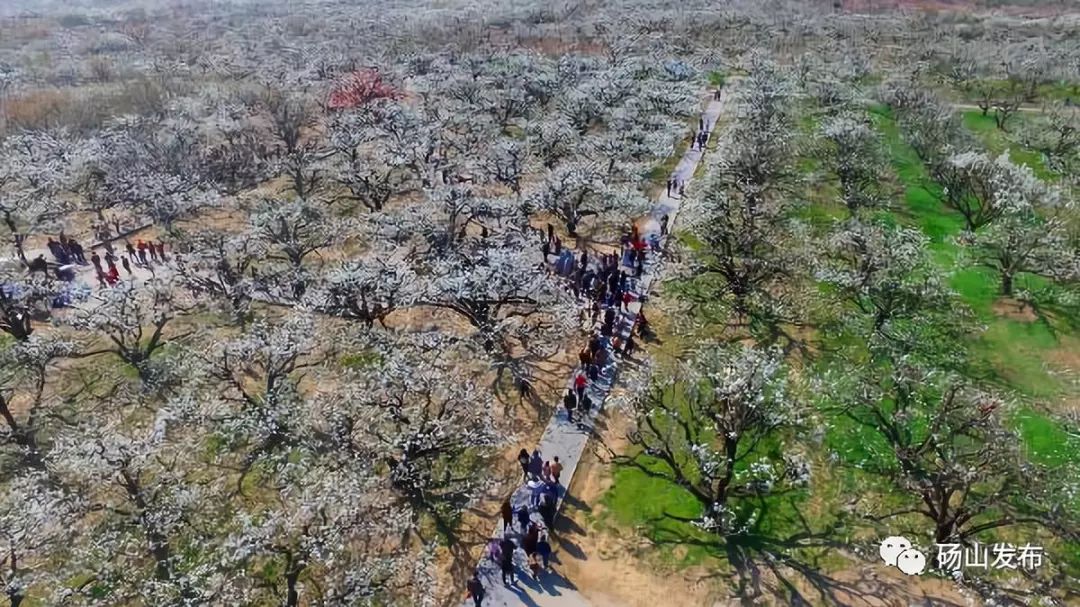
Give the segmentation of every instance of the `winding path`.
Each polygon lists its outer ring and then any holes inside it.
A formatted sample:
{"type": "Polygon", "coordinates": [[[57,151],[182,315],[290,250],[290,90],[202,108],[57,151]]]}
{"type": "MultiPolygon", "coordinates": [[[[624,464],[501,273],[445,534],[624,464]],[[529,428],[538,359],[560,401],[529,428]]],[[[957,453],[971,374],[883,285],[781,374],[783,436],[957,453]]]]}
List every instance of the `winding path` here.
{"type": "MultiPolygon", "coordinates": [[[[555,553],[552,571],[541,572],[537,580],[527,574],[525,555],[519,548],[515,555],[517,583],[509,586],[503,585],[499,564],[483,556],[476,570],[486,590],[483,607],[521,606],[532,607],[587,607],[589,603],[573,584],[556,572],[558,553],[558,537],[552,537],[555,553]]],[[[611,356],[612,363],[602,370],[600,378],[589,383],[587,391],[594,406],[589,412],[573,422],[568,421],[564,410],[559,406],[541,437],[537,447],[546,461],[557,455],[564,466],[558,508],[562,506],[565,490],[570,484],[593,430],[595,420],[617,378],[619,361],[617,357],[611,356]]],[[[631,289],[638,295],[647,294],[661,275],[663,255],[649,253],[642,276],[631,289]]],[[[681,201],[662,192],[649,214],[655,220],[653,230],[657,229],[662,218],[668,216],[670,227],[675,224],[681,201]]],[[[680,183],[690,184],[703,155],[702,150],[686,150],[671,175],[680,183]]],[[[711,132],[731,96],[726,87],[719,100],[710,99],[701,115],[707,129],[711,132]]],[[[636,301],[628,306],[629,311],[622,312],[616,324],[624,340],[637,320],[642,305],[636,301]]],[[[523,484],[514,493],[510,501],[516,510],[528,501],[530,490],[523,484]]],[[[492,538],[502,538],[502,523],[500,518],[493,533],[492,538]]],[[[516,532],[509,532],[519,545],[521,541],[516,532]]],[[[472,607],[473,601],[467,598],[462,607],[472,607]]],[[[569,388],[573,380],[572,375],[566,384],[569,388]]],[[[667,244],[665,236],[660,242],[667,244]]],[[[533,513],[534,520],[540,519],[533,513]]]]}

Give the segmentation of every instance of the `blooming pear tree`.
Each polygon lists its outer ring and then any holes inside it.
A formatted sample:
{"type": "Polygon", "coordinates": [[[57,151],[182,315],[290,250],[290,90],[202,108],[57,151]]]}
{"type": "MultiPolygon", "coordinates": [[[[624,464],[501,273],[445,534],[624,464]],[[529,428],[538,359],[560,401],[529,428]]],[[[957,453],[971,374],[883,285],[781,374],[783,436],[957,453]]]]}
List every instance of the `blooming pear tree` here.
{"type": "Polygon", "coordinates": [[[1003,296],[1013,296],[1014,282],[1019,273],[1028,273],[1068,282],[1080,279],[1077,248],[1069,241],[1065,206],[1058,208],[1050,208],[1040,215],[1034,208],[1020,208],[1004,214],[993,223],[976,232],[971,238],[972,252],[979,263],[995,271],[1000,279],[1000,291],[1003,296]]]}
{"type": "Polygon", "coordinates": [[[387,349],[370,365],[358,370],[343,394],[326,404],[327,435],[337,449],[384,468],[394,502],[411,514],[407,528],[422,536],[432,529],[442,536],[451,538],[462,511],[488,486],[480,472],[502,439],[492,417],[491,395],[469,380],[451,379],[461,351],[441,337],[431,336],[413,344],[398,342],[398,349],[387,349]]]}
{"type": "Polygon", "coordinates": [[[268,255],[269,243],[249,232],[233,234],[218,230],[204,230],[186,237],[187,252],[175,256],[177,276],[196,299],[206,294],[214,301],[221,301],[234,321],[242,324],[248,316],[252,302],[259,294],[267,291],[268,287],[258,273],[257,266],[268,255]]]}
{"type": "Polygon", "coordinates": [[[1050,193],[1047,187],[1027,166],[1014,164],[1005,153],[995,158],[982,153],[966,152],[951,156],[933,175],[942,184],[942,202],[962,214],[968,229],[973,232],[994,221],[1003,214],[1041,205],[1043,199],[1050,193]]]}
{"type": "MultiPolygon", "coordinates": [[[[704,529],[726,537],[746,533],[758,517],[761,498],[804,486],[809,480],[809,465],[793,450],[778,457],[772,448],[803,423],[804,415],[796,395],[790,391],[789,380],[779,351],[739,345],[722,346],[710,345],[702,349],[692,361],[673,376],[650,385],[632,405],[637,425],[630,438],[648,456],[664,463],[659,473],[687,490],[702,506],[703,516],[689,520],[704,529]]],[[[638,457],[628,461],[632,465],[643,465],[638,457]]],[[[687,520],[670,512],[664,517],[687,520]]]]}
{"type": "Polygon", "coordinates": [[[182,339],[186,334],[168,334],[165,329],[185,311],[185,306],[178,301],[168,284],[161,280],[153,280],[137,287],[131,282],[121,287],[99,291],[93,300],[75,310],[73,315],[65,319],[71,326],[99,339],[100,343],[89,342],[79,353],[80,358],[108,354],[133,368],[147,388],[164,388],[183,378],[173,374],[174,369],[168,360],[155,358],[171,341],[182,339]]]}
{"type": "Polygon", "coordinates": [[[886,169],[880,141],[871,125],[851,115],[842,115],[827,119],[821,128],[821,135],[826,142],[827,154],[831,168],[839,180],[841,199],[852,215],[865,210],[873,211],[887,204],[889,196],[883,187],[881,177],[886,169]]]}
{"type": "Polygon", "coordinates": [[[942,319],[930,319],[926,314],[935,309],[940,310],[949,306],[949,293],[944,278],[931,262],[927,249],[928,239],[921,231],[905,228],[894,228],[852,219],[830,236],[827,243],[831,263],[818,270],[815,278],[836,288],[835,292],[857,315],[847,327],[864,326],[864,336],[870,338],[876,335],[892,340],[919,339],[908,334],[913,325],[935,324],[942,319]]]}
{"type": "Polygon", "coordinates": [[[935,543],[966,542],[980,537],[984,532],[1008,526],[1036,526],[1067,537],[1075,536],[1075,523],[1063,509],[1055,506],[1054,474],[1024,458],[1017,436],[1004,425],[1010,404],[1000,397],[974,387],[938,371],[901,362],[886,369],[865,367],[864,376],[854,378],[855,386],[836,386],[827,393],[841,398],[837,405],[844,415],[867,432],[863,441],[871,455],[862,468],[888,479],[904,494],[913,496],[908,507],[892,512],[871,514],[880,521],[904,514],[917,514],[930,520],[935,543]]]}

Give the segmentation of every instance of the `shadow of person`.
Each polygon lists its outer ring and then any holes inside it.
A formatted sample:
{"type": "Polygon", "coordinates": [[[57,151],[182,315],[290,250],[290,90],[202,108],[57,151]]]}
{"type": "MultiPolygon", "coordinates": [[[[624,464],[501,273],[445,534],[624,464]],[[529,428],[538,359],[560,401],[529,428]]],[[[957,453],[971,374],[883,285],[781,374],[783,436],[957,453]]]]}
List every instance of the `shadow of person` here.
{"type": "Polygon", "coordinates": [[[580,547],[580,546],[564,537],[560,536],[557,541],[560,549],[573,558],[580,561],[588,560],[588,557],[580,547]]]}

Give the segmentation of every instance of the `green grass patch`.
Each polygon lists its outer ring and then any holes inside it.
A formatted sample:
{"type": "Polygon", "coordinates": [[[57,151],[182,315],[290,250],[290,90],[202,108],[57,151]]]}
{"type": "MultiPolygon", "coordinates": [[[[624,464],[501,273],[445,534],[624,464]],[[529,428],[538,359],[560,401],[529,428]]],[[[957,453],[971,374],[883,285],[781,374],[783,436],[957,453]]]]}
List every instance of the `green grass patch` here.
{"type": "Polygon", "coordinates": [[[1025,406],[1016,413],[1012,421],[1022,437],[1027,448],[1029,457],[1036,463],[1050,467],[1068,466],[1080,461],[1080,435],[1068,432],[1060,423],[1025,406]]]}
{"type": "Polygon", "coordinates": [[[721,542],[713,535],[689,523],[672,519],[668,515],[692,519],[703,514],[701,503],[688,491],[666,478],[659,476],[670,472],[665,463],[646,455],[636,455],[635,460],[644,470],[634,465],[622,464],[614,467],[612,488],[601,498],[608,517],[619,527],[640,529],[649,540],[656,542],[661,546],[657,555],[662,563],[672,566],[691,566],[723,556],[721,542]],[[675,546],[685,546],[677,551],[675,546]]]}
{"type": "MultiPolygon", "coordinates": [[[[993,114],[984,116],[980,110],[964,111],[962,115],[964,126],[975,135],[986,147],[988,151],[994,154],[1008,153],[1010,158],[1014,163],[1027,166],[1042,180],[1053,181],[1057,179],[1058,175],[1046,167],[1043,156],[1040,152],[1033,150],[1011,140],[1008,134],[997,128],[993,114]]],[[[1029,119],[1025,112],[1020,112],[1011,118],[1007,126],[1014,131],[1022,127],[1023,123],[1029,119]]]]}

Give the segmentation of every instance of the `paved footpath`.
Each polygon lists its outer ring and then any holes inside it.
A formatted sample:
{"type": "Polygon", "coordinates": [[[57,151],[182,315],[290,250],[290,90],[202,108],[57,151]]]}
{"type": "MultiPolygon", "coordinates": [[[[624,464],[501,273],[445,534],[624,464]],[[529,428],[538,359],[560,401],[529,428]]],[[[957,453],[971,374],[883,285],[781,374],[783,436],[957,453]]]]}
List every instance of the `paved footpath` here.
{"type": "MultiPolygon", "coordinates": [[[[486,592],[483,607],[521,606],[534,607],[587,607],[589,603],[573,584],[555,571],[541,572],[537,580],[529,575],[525,556],[520,547],[515,554],[517,583],[509,586],[502,584],[500,565],[483,556],[477,568],[486,592]]],[[[545,461],[558,456],[564,467],[561,479],[568,487],[593,430],[595,419],[617,378],[619,357],[609,356],[612,363],[602,370],[599,378],[589,383],[587,390],[593,409],[573,422],[567,420],[565,410],[560,405],[546,428],[537,447],[545,461]]],[[[668,216],[669,228],[674,225],[680,206],[680,198],[668,196],[664,191],[649,214],[655,221],[650,229],[657,230],[662,217],[668,216]]],[[[702,151],[695,149],[686,151],[671,175],[678,183],[690,184],[702,157],[702,151]]],[[[633,289],[639,295],[649,293],[661,270],[662,255],[650,253],[642,276],[633,289]]],[[[710,133],[730,96],[726,88],[720,100],[710,100],[702,115],[707,129],[710,133]]],[[[636,322],[642,304],[633,302],[616,323],[618,334],[625,340],[636,322]]],[[[529,501],[530,488],[522,484],[514,493],[511,499],[515,511],[529,501]]],[[[502,523],[500,518],[492,537],[502,538],[502,523]]],[[[507,531],[519,546],[521,536],[515,531],[507,531]]],[[[558,537],[552,537],[552,544],[558,556],[558,537]]],[[[562,505],[565,489],[561,487],[558,506],[562,505]]],[[[472,607],[473,601],[468,598],[462,606],[472,607]]],[[[540,521],[539,516],[533,512],[533,520],[540,521]]],[[[628,275],[633,275],[633,268],[628,268],[628,275]]],[[[459,582],[463,593],[464,579],[459,582]]],[[[566,386],[572,385],[572,375],[566,386]]],[[[666,244],[666,236],[660,243],[666,244]]]]}

